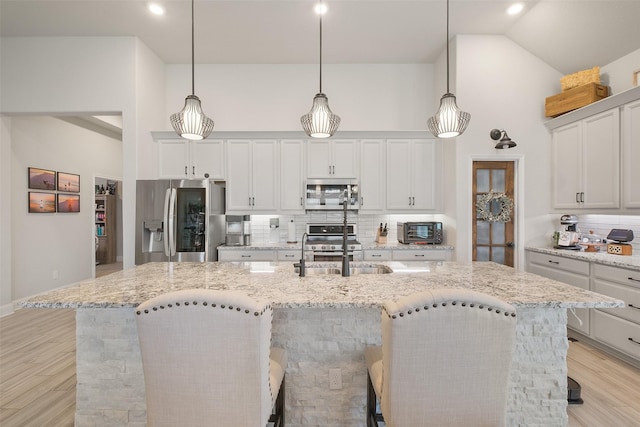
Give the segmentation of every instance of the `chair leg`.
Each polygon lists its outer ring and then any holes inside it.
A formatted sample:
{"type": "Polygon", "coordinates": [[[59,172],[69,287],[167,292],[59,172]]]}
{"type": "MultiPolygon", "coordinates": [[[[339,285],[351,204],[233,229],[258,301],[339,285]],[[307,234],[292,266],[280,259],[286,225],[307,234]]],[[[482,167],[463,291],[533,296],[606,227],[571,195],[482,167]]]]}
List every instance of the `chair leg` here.
{"type": "Polygon", "coordinates": [[[275,413],[271,415],[269,419],[269,423],[274,423],[274,427],[285,427],[285,384],[286,374],[283,378],[279,391],[279,393],[276,399],[274,407],[275,413]]]}
{"type": "Polygon", "coordinates": [[[371,379],[367,372],[367,407],[366,411],[367,421],[367,427],[378,427],[378,421],[382,421],[382,415],[376,413],[376,405],[377,399],[375,391],[372,384],[371,379]]]}

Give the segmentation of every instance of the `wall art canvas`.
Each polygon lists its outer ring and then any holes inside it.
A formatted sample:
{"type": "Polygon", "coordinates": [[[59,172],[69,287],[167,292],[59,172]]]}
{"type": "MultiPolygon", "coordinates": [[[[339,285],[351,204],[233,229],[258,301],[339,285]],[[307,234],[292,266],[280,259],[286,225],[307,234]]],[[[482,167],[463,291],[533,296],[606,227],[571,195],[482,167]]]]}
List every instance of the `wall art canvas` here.
{"type": "Polygon", "coordinates": [[[56,213],[56,193],[30,192],[28,193],[29,209],[29,213],[56,213]]]}
{"type": "Polygon", "coordinates": [[[72,174],[63,172],[57,172],[57,190],[66,192],[79,193],[80,191],[80,176],[76,174],[72,174]]]}
{"type": "Polygon", "coordinates": [[[80,212],[80,195],[76,194],[69,194],[57,193],[57,212],[68,213],[80,212]]]}
{"type": "Polygon", "coordinates": [[[56,172],[51,170],[29,167],[28,170],[29,185],[28,185],[30,189],[51,190],[56,190],[56,172]]]}

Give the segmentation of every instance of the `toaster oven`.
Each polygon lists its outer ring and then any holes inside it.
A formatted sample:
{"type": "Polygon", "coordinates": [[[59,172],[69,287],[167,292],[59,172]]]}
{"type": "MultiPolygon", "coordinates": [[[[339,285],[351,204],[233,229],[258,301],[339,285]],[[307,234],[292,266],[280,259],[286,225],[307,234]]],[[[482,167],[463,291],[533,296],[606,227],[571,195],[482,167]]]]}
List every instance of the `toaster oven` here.
{"type": "Polygon", "coordinates": [[[443,227],[441,222],[397,222],[397,237],[399,242],[405,244],[441,244],[443,241],[443,227]]]}

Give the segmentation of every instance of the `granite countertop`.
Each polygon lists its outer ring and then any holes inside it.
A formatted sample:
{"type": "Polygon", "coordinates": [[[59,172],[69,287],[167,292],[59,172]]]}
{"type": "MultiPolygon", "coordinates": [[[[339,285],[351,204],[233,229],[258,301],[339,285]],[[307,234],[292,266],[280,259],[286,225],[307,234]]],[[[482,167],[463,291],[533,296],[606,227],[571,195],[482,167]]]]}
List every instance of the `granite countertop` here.
{"type": "Polygon", "coordinates": [[[525,247],[526,250],[569,258],[587,261],[611,266],[627,268],[633,270],[640,271],[640,255],[636,255],[626,256],[609,254],[605,252],[589,252],[539,247],[525,247]]]}
{"type": "MultiPolygon", "coordinates": [[[[445,287],[474,289],[502,299],[518,307],[538,308],[543,307],[623,307],[622,301],[498,264],[487,262],[464,264],[445,262],[404,263],[400,262],[376,263],[390,267],[394,272],[387,274],[361,274],[352,276],[309,274],[303,278],[299,277],[290,263],[257,262],[247,263],[215,262],[211,263],[148,263],[95,279],[87,280],[22,301],[22,307],[84,308],[134,307],[150,298],[166,292],[189,288],[204,288],[242,291],[253,297],[271,301],[275,307],[355,307],[359,308],[378,307],[385,301],[431,288],[445,287]]],[[[339,263],[307,263],[308,267],[329,266],[340,268],[339,263]]],[[[373,265],[366,262],[355,262],[353,266],[373,265]]]]}
{"type": "MultiPolygon", "coordinates": [[[[370,241],[368,242],[361,242],[362,248],[364,250],[372,250],[372,249],[387,250],[454,250],[454,246],[438,245],[402,244],[396,241],[383,244],[376,243],[375,241],[370,241]]],[[[247,246],[230,246],[224,245],[218,246],[218,250],[301,250],[301,246],[300,242],[293,243],[281,242],[275,243],[258,243],[247,246]]]]}

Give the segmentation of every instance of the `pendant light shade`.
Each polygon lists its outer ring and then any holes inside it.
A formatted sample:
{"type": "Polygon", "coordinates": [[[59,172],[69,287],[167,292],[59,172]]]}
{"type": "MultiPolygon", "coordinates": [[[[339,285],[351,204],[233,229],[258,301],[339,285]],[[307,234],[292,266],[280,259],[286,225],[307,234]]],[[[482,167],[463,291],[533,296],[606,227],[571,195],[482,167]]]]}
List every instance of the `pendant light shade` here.
{"type": "Polygon", "coordinates": [[[428,119],[428,125],[429,129],[433,135],[439,138],[449,138],[457,136],[463,133],[466,129],[469,123],[471,116],[470,114],[459,109],[456,103],[456,99],[449,89],[449,0],[447,0],[446,43],[447,69],[447,92],[442,96],[439,109],[434,116],[428,119]]]}
{"type": "Polygon", "coordinates": [[[213,130],[214,124],[213,120],[207,117],[202,110],[200,99],[195,94],[195,71],[194,48],[194,0],[192,0],[192,9],[191,20],[192,26],[191,30],[192,52],[192,94],[186,97],[184,107],[181,111],[170,116],[170,121],[173,128],[177,134],[186,139],[191,140],[201,140],[207,138],[213,130]]]}
{"type": "Polygon", "coordinates": [[[326,138],[330,137],[335,133],[339,126],[341,118],[330,111],[327,96],[322,91],[322,12],[320,12],[319,28],[320,40],[320,55],[319,65],[320,69],[319,76],[319,92],[315,95],[310,112],[302,116],[300,120],[303,128],[307,135],[314,138],[326,138]]]}

